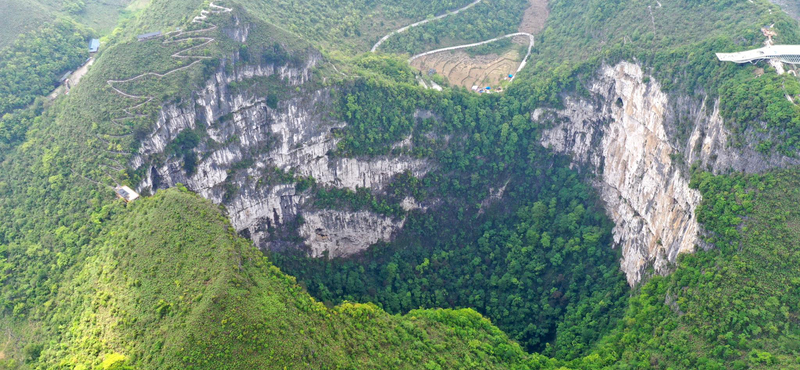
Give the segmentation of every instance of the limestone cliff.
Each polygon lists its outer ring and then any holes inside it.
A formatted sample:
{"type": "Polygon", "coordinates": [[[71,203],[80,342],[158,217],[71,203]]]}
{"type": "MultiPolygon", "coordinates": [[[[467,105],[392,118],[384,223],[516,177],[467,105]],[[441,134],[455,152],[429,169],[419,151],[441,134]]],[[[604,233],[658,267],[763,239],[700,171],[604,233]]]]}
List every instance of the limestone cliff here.
{"type": "MultiPolygon", "coordinates": [[[[321,62],[321,55],[310,51],[303,66],[253,65],[237,63],[236,56],[224,63],[191,100],[164,106],[151,134],[144,140],[131,164],[145,174],[137,189],[147,192],[181,183],[227,209],[233,226],[262,248],[279,249],[298,246],[297,236],[311,256],[349,256],[381,241],[390,241],[406,222],[403,217],[394,218],[363,211],[316,209],[311,192],[297,190],[289,177],[274,176],[278,172],[313,178],[322,186],[347,189],[368,188],[378,193],[398,174],[406,172],[422,177],[436,165],[424,159],[401,156],[346,158],[333,156],[339,140],[334,133],[347,125],[331,118],[333,90],[325,88],[308,88],[312,69],[321,62]],[[232,84],[274,75],[293,91],[276,104],[269,104],[266,97],[231,89],[232,84]],[[198,158],[195,170],[188,174],[181,157],[169,154],[169,143],[186,129],[204,131],[205,138],[194,151],[198,158]]],[[[690,97],[668,95],[634,63],[623,63],[602,67],[587,86],[592,97],[565,96],[563,109],[533,111],[532,119],[550,127],[542,132],[542,144],[573,156],[575,164],[596,171],[594,183],[615,225],[613,238],[622,250],[621,266],[632,286],[642,280],[650,266],[658,273],[667,273],[679,254],[693,251],[698,243],[699,226],[693,213],[702,198],[688,186],[688,164],[697,162],[716,172],[735,171],[757,172],[798,162],[794,159],[764,156],[749,148],[728,148],[727,133],[716,102],[712,104],[690,97]],[[677,120],[693,122],[689,134],[677,134],[677,120]]],[[[411,198],[400,202],[405,211],[428,209],[411,198]]],[[[504,196],[501,183],[480,208],[504,196]]],[[[408,137],[394,145],[398,148],[413,145],[408,137]]],[[[426,112],[417,112],[418,119],[425,119],[426,112]]],[[[246,37],[246,32],[239,32],[237,37],[246,37]]]]}
{"type": "Polygon", "coordinates": [[[622,248],[621,266],[631,286],[641,281],[649,267],[653,267],[656,273],[667,273],[679,254],[693,251],[698,243],[699,228],[694,212],[701,199],[700,193],[688,187],[688,164],[697,162],[715,172],[738,171],[758,172],[797,161],[783,157],[766,157],[748,147],[735,149],[728,146],[727,133],[716,102],[709,113],[705,101],[695,101],[690,97],[670,96],[662,91],[658,83],[646,76],[639,65],[623,62],[613,66],[603,66],[588,87],[592,94],[591,98],[565,97],[563,110],[538,110],[533,113],[533,119],[549,126],[542,134],[542,144],[556,151],[573,155],[574,163],[590,167],[596,174],[594,184],[606,206],[607,212],[615,223],[614,240],[622,248]],[[682,143],[675,133],[678,117],[691,119],[694,128],[688,140],[682,143]]]}
{"type": "Polygon", "coordinates": [[[299,233],[311,248],[310,253],[311,257],[320,257],[327,251],[330,257],[340,257],[352,254],[352,246],[369,246],[378,242],[391,240],[393,234],[404,225],[405,220],[396,221],[389,217],[378,217],[368,212],[358,212],[350,213],[331,210],[323,210],[315,212],[311,212],[304,215],[304,222],[300,227],[299,233]]]}
{"type": "Polygon", "coordinates": [[[226,61],[190,101],[164,106],[152,132],[142,143],[133,163],[134,168],[144,168],[145,176],[138,189],[145,192],[181,183],[205,197],[226,207],[233,226],[263,248],[281,248],[292,242],[279,238],[277,229],[301,220],[299,232],[311,254],[318,257],[326,251],[332,256],[344,256],[359,252],[379,241],[388,241],[404,225],[404,219],[395,219],[367,212],[353,212],[315,209],[311,203],[311,194],[297,191],[291,180],[274,180],[276,170],[315,179],[318,184],[329,187],[354,189],[362,187],[380,191],[397,174],[408,171],[420,177],[433,167],[428,161],[407,157],[348,158],[330,157],[339,142],[333,132],[344,127],[345,123],[331,119],[331,90],[325,89],[307,90],[303,88],[311,77],[311,71],[320,62],[320,56],[314,52],[308,54],[305,66],[255,66],[226,61]],[[232,91],[231,83],[267,76],[278,76],[283,83],[300,91],[270,107],[265,96],[254,96],[232,91]],[[180,157],[172,157],[164,151],[182,130],[199,128],[208,136],[194,151],[198,157],[195,171],[188,175],[180,157]],[[233,67],[226,67],[225,63],[235,63],[233,67]],[[317,231],[326,233],[323,239],[317,231]]]}

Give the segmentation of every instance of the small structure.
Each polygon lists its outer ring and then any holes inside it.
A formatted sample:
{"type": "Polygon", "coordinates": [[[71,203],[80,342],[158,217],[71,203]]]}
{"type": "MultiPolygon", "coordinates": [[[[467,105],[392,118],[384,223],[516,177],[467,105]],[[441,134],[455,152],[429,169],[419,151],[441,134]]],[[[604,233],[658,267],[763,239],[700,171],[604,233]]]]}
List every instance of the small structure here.
{"type": "Polygon", "coordinates": [[[138,41],[144,41],[158,38],[162,37],[162,32],[158,31],[159,32],[154,32],[143,34],[137,36],[138,41]]]}
{"type": "Polygon", "coordinates": [[[68,80],[72,73],[71,70],[70,72],[66,72],[59,80],[59,83],[62,84],[68,80]]]}
{"type": "Polygon", "coordinates": [[[118,197],[122,199],[126,202],[131,202],[139,198],[141,196],[127,186],[119,186],[115,188],[115,192],[118,197]]]}
{"type": "Polygon", "coordinates": [[[100,41],[97,39],[91,39],[90,43],[89,44],[89,51],[90,53],[94,53],[98,52],[100,45],[100,41]]]}

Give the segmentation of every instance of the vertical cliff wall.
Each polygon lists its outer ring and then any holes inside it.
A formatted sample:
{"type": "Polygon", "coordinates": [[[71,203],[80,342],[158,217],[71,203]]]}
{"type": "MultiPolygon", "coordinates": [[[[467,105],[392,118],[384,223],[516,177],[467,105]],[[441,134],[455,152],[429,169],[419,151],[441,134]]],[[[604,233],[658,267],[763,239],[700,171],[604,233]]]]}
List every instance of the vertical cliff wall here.
{"type": "Polygon", "coordinates": [[[277,170],[305,177],[313,177],[317,183],[327,187],[354,189],[361,187],[379,191],[390,182],[395,175],[408,171],[421,177],[433,167],[429,161],[408,157],[346,158],[330,156],[337,146],[338,140],[333,133],[346,124],[330,118],[332,97],[329,89],[308,90],[304,88],[320,58],[319,54],[309,53],[305,66],[253,66],[234,63],[232,68],[223,64],[201,90],[189,101],[163,107],[152,134],[143,142],[133,162],[135,168],[144,168],[145,176],[138,188],[142,191],[151,191],[181,183],[216,203],[226,205],[233,226],[263,248],[282,249],[293,242],[279,236],[281,227],[288,225],[299,226],[299,233],[311,255],[346,256],[360,251],[379,241],[388,241],[404,224],[404,218],[397,219],[364,211],[318,210],[313,207],[310,193],[297,191],[292,181],[274,179],[277,170]],[[232,91],[230,84],[275,75],[286,85],[299,90],[273,107],[267,104],[266,97],[232,91]],[[181,157],[168,154],[168,146],[182,131],[201,129],[207,136],[194,151],[198,158],[195,171],[188,175],[181,157]]]}
{"type": "MultiPolygon", "coordinates": [[[[274,175],[277,171],[316,179],[317,183],[330,188],[352,189],[367,188],[379,193],[396,175],[407,171],[420,178],[436,166],[427,160],[403,156],[348,158],[332,156],[339,144],[335,132],[347,124],[331,118],[332,91],[325,88],[307,89],[312,70],[322,58],[314,52],[308,54],[305,65],[248,65],[231,61],[225,62],[190,101],[164,106],[150,136],[144,140],[132,164],[146,174],[138,190],[147,191],[182,184],[228,209],[233,226],[263,248],[279,249],[295,246],[298,235],[311,256],[347,256],[359,252],[380,241],[390,241],[406,220],[363,211],[315,209],[311,193],[297,190],[291,179],[274,175]],[[293,91],[276,105],[267,103],[268,98],[230,88],[237,83],[263,77],[275,77],[293,91]],[[198,158],[195,170],[188,174],[182,158],[169,153],[169,144],[184,130],[201,130],[206,137],[194,151],[198,158]]],[[[776,167],[800,163],[795,159],[777,156],[765,157],[749,147],[729,148],[727,131],[719,111],[719,101],[710,103],[694,97],[669,95],[636,64],[624,62],[613,66],[603,66],[587,86],[591,97],[564,96],[564,109],[533,111],[532,119],[545,126],[540,142],[558,152],[572,155],[575,164],[595,171],[594,183],[615,225],[613,238],[622,251],[621,266],[632,286],[643,279],[651,267],[655,273],[668,273],[680,253],[692,252],[699,243],[695,210],[702,198],[688,186],[688,165],[695,162],[715,172],[738,171],[758,172],[776,167]],[[679,121],[691,120],[691,131],[686,135],[678,134],[679,121]]],[[[406,199],[401,206],[407,211],[423,208],[412,199],[406,199]]],[[[412,145],[408,139],[396,144],[397,148],[412,145]]]]}
{"type": "MultiPolygon", "coordinates": [[[[616,225],[613,231],[615,242],[621,246],[623,257],[621,264],[630,284],[640,281],[647,267],[651,265],[659,272],[667,270],[667,263],[674,261],[679,253],[694,251],[698,226],[693,213],[702,198],[688,186],[688,182],[670,157],[678,152],[671,146],[665,130],[664,119],[669,100],[655,83],[643,83],[643,71],[635,64],[622,63],[614,67],[603,67],[597,80],[589,89],[598,96],[594,101],[567,99],[564,110],[553,112],[550,118],[560,123],[543,133],[542,144],[557,151],[574,154],[576,161],[592,165],[597,173],[595,185],[606,205],[607,211],[616,225]]],[[[542,119],[542,112],[536,112],[534,119],[542,119]]]]}
{"type": "Polygon", "coordinates": [[[779,156],[767,157],[749,147],[733,148],[728,145],[728,133],[719,112],[719,102],[708,104],[703,100],[682,96],[670,96],[662,91],[658,83],[646,76],[638,64],[623,62],[613,66],[603,66],[588,87],[592,98],[565,97],[564,108],[559,110],[536,110],[532,119],[550,127],[542,133],[542,144],[558,152],[572,155],[576,165],[587,166],[596,173],[594,184],[616,226],[613,231],[615,242],[622,250],[621,266],[632,286],[641,281],[651,266],[656,273],[667,273],[679,254],[694,251],[699,242],[698,235],[700,228],[693,213],[702,199],[698,192],[689,188],[688,164],[697,163],[717,173],[731,171],[759,172],[775,167],[796,164],[797,160],[779,156]],[[690,119],[694,127],[688,140],[681,142],[676,132],[679,119],[690,119]]]}

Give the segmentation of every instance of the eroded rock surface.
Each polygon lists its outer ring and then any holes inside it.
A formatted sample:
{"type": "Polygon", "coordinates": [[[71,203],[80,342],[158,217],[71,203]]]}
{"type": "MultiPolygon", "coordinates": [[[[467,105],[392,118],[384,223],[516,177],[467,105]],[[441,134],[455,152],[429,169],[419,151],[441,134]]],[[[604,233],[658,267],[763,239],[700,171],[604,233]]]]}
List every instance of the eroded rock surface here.
{"type": "Polygon", "coordinates": [[[403,227],[405,219],[395,220],[374,213],[314,209],[309,194],[296,191],[293,183],[265,182],[277,169],[303,177],[313,177],[317,183],[325,186],[355,190],[360,187],[380,191],[396,175],[407,171],[416,176],[422,176],[434,167],[428,161],[405,156],[368,158],[342,158],[329,155],[337,148],[338,140],[333,133],[346,124],[329,118],[332,91],[325,89],[300,93],[279,103],[277,107],[269,107],[265,98],[230,91],[229,84],[257,77],[277,76],[289,86],[303,86],[311,77],[311,69],[321,60],[317,54],[309,54],[306,66],[236,66],[231,73],[226,73],[224,64],[191,101],[163,107],[151,136],[143,141],[133,164],[135,168],[146,167],[146,176],[138,187],[139,191],[152,191],[181,183],[216,203],[225,205],[233,226],[263,248],[284,248],[285,241],[275,239],[276,229],[293,222],[302,215],[305,222],[299,231],[312,255],[344,256],[359,252],[379,241],[390,241],[393,234],[403,227]],[[198,155],[195,172],[187,174],[182,158],[169,157],[164,150],[184,130],[193,130],[202,127],[209,138],[193,151],[198,155]],[[308,228],[329,230],[330,237],[322,240],[308,228]]]}
{"type": "Polygon", "coordinates": [[[364,249],[380,241],[388,241],[392,239],[393,234],[403,227],[405,219],[396,220],[390,217],[384,216],[376,217],[373,213],[363,211],[352,213],[330,210],[323,210],[304,214],[304,222],[300,227],[299,233],[307,242],[311,249],[309,254],[314,257],[321,257],[326,251],[331,258],[347,256],[364,249]],[[362,249],[353,251],[358,247],[362,249]]]}
{"type": "Polygon", "coordinates": [[[640,281],[647,267],[652,264],[658,272],[666,271],[668,263],[675,261],[679,253],[694,251],[698,227],[693,213],[701,198],[698,192],[689,188],[687,180],[673,161],[673,155],[677,153],[671,146],[665,130],[664,119],[669,100],[655,82],[643,83],[643,71],[635,64],[622,63],[614,67],[603,67],[598,80],[590,88],[600,97],[595,101],[567,99],[564,110],[554,113],[561,124],[543,133],[542,144],[560,152],[572,153],[577,161],[591,164],[599,172],[595,184],[615,225],[613,232],[615,242],[621,246],[623,255],[621,266],[631,285],[640,281]]]}
{"type": "Polygon", "coordinates": [[[668,273],[680,253],[693,252],[699,243],[698,234],[701,230],[695,218],[695,209],[702,199],[698,192],[689,188],[688,169],[693,162],[715,173],[726,173],[732,171],[757,172],[800,163],[797,159],[778,155],[766,156],[755,151],[750,144],[737,149],[728,144],[729,135],[719,111],[719,100],[712,104],[686,96],[670,96],[662,91],[658,83],[647,77],[638,64],[623,62],[613,66],[603,66],[588,87],[593,94],[592,99],[567,97],[561,110],[537,110],[532,115],[533,120],[548,123],[550,128],[543,131],[542,144],[556,151],[572,155],[574,163],[590,167],[597,175],[594,184],[606,206],[607,212],[615,223],[614,240],[622,248],[621,266],[631,286],[640,282],[651,265],[658,274],[668,273]],[[693,125],[687,139],[681,139],[679,121],[689,119],[693,125]]]}

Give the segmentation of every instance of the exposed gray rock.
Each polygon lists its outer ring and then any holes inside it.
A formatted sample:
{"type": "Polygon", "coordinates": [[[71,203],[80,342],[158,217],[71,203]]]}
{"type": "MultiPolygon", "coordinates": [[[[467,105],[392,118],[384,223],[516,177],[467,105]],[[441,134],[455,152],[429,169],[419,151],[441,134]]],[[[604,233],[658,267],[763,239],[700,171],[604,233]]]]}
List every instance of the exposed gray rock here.
{"type": "Polygon", "coordinates": [[[231,222],[238,231],[246,230],[255,244],[263,246],[269,243],[263,239],[269,235],[267,230],[278,227],[288,221],[296,218],[301,207],[307,198],[301,194],[297,194],[294,184],[285,184],[257,189],[251,187],[240,189],[239,194],[226,204],[231,222]]]}
{"type": "Polygon", "coordinates": [[[224,64],[196,94],[191,104],[180,103],[163,107],[152,133],[141,145],[138,155],[132,160],[133,168],[147,168],[145,177],[138,187],[139,192],[174,186],[181,183],[216,203],[225,205],[235,229],[247,235],[261,248],[271,248],[286,244],[272,239],[275,229],[292,222],[301,214],[307,224],[332,230],[332,235],[342,235],[328,240],[305,237],[308,248],[318,257],[328,248],[331,256],[342,256],[359,252],[380,240],[388,241],[404,224],[404,220],[395,221],[370,212],[318,211],[308,201],[309,195],[296,192],[293,184],[262,184],[260,180],[277,169],[313,178],[321,185],[355,190],[362,187],[379,191],[390,182],[395,175],[409,171],[416,176],[422,176],[434,167],[429,161],[409,157],[343,158],[329,156],[337,148],[338,140],[332,131],[345,127],[345,123],[329,119],[331,92],[325,89],[303,93],[279,103],[277,108],[269,108],[264,97],[229,92],[229,84],[253,78],[277,75],[289,86],[301,86],[311,78],[311,70],[320,60],[319,55],[310,54],[306,65],[300,68],[285,66],[240,66],[227,73],[224,64]],[[210,140],[196,149],[198,160],[195,172],[187,176],[182,164],[182,158],[166,158],[164,151],[182,130],[204,127],[210,140]]]}
{"type": "Polygon", "coordinates": [[[689,188],[687,179],[683,177],[670,156],[678,152],[672,148],[664,127],[664,114],[670,101],[655,82],[643,83],[643,71],[636,65],[622,62],[616,66],[602,68],[598,80],[591,85],[591,91],[599,96],[597,101],[566,99],[564,110],[555,112],[560,124],[543,133],[542,142],[557,151],[573,154],[576,161],[590,164],[599,172],[595,184],[615,225],[613,232],[615,242],[622,247],[622,267],[631,285],[640,281],[648,266],[653,265],[658,273],[668,272],[668,263],[675,261],[679,253],[694,251],[698,226],[693,213],[701,198],[698,192],[689,188]]]}
{"type": "Polygon", "coordinates": [[[700,104],[701,108],[696,120],[693,132],[683,152],[691,163],[698,161],[707,168],[711,169],[714,173],[737,172],[760,173],[771,169],[799,165],[800,159],[787,157],[782,155],[772,155],[768,156],[758,152],[750,145],[739,148],[731,147],[729,143],[730,134],[724,125],[719,108],[719,100],[716,100],[710,113],[706,111],[706,104],[700,104]]]}
{"type": "Polygon", "coordinates": [[[400,204],[401,207],[404,211],[409,212],[415,210],[421,210],[425,211],[429,207],[418,202],[414,198],[409,196],[403,199],[400,204]]]}
{"type": "Polygon", "coordinates": [[[489,188],[489,196],[485,199],[481,201],[478,213],[478,215],[482,215],[485,211],[486,208],[499,201],[502,200],[510,180],[507,180],[502,187],[494,188],[489,188]]]}
{"type": "Polygon", "coordinates": [[[561,111],[538,109],[531,114],[534,121],[550,121],[551,127],[542,133],[542,144],[558,152],[571,154],[575,164],[587,165],[598,174],[594,183],[615,225],[613,232],[615,242],[622,248],[621,266],[631,286],[640,282],[651,265],[658,274],[668,273],[680,253],[692,252],[698,244],[705,247],[697,235],[701,231],[693,213],[701,200],[700,194],[688,187],[688,165],[696,162],[716,173],[736,171],[757,172],[800,163],[797,159],[780,156],[764,156],[748,145],[738,148],[729,145],[729,135],[719,111],[719,100],[710,105],[687,96],[668,96],[654,80],[645,83],[645,74],[637,64],[623,62],[613,66],[603,66],[588,87],[593,94],[593,98],[566,97],[561,111]],[[678,134],[679,120],[690,120],[693,126],[687,140],[678,134]],[[709,113],[707,106],[714,107],[709,113]]]}
{"type": "Polygon", "coordinates": [[[228,28],[223,29],[223,33],[233,40],[240,43],[246,43],[250,30],[250,24],[246,23],[242,24],[240,18],[234,15],[234,27],[228,28]]]}
{"type": "Polygon", "coordinates": [[[405,218],[397,220],[384,216],[377,216],[372,213],[363,211],[352,213],[330,210],[324,210],[303,214],[304,222],[300,227],[299,233],[310,247],[310,255],[314,257],[321,257],[326,251],[330,258],[347,256],[359,252],[380,241],[388,241],[392,239],[393,234],[402,228],[405,222],[405,218]]]}

